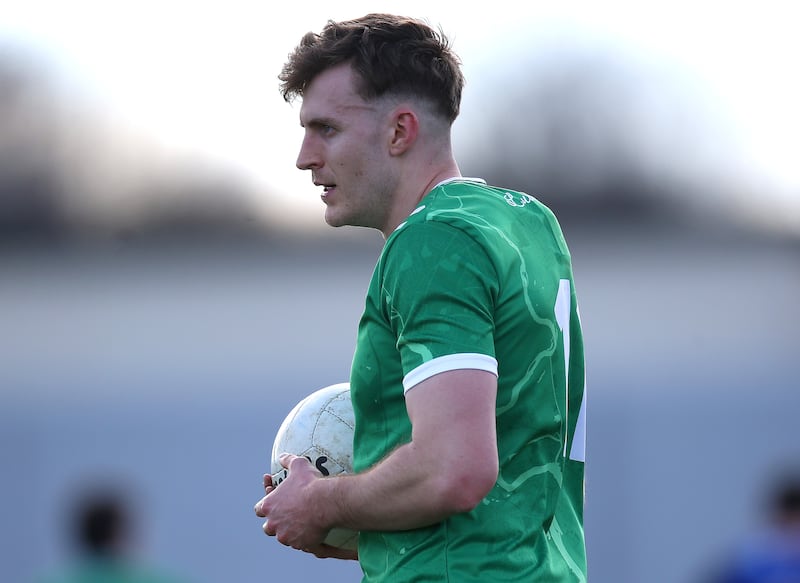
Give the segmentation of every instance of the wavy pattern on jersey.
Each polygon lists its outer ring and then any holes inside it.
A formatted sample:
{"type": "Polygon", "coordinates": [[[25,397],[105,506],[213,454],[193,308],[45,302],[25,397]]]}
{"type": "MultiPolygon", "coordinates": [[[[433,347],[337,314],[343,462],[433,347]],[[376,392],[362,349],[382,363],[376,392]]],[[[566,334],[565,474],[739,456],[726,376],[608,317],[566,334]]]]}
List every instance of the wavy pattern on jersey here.
{"type": "Polygon", "coordinates": [[[425,528],[396,532],[364,532],[359,550],[366,583],[417,583],[421,581],[515,581],[586,582],[582,521],[583,464],[564,459],[564,442],[572,424],[572,404],[566,395],[562,337],[555,310],[560,280],[571,277],[568,250],[552,213],[531,196],[460,180],[436,187],[387,240],[370,285],[350,382],[357,416],[357,457],[361,470],[373,465],[410,436],[402,385],[404,378],[424,364],[451,355],[471,353],[496,356],[499,362],[497,422],[502,438],[498,443],[500,470],[496,485],[477,508],[425,528]]]}
{"type": "MultiPolygon", "coordinates": [[[[552,318],[540,316],[531,302],[529,272],[526,259],[518,245],[507,236],[499,227],[488,222],[485,217],[465,209],[461,195],[450,193],[445,185],[441,196],[449,200],[458,202],[458,208],[436,210],[430,211],[427,215],[428,220],[433,220],[439,217],[463,218],[480,230],[490,231],[496,239],[504,242],[512,251],[519,261],[519,273],[524,293],[523,297],[529,314],[536,323],[551,328],[554,340],[551,345],[539,353],[529,368],[529,375],[532,375],[540,361],[553,355],[558,346],[555,340],[558,336],[556,329],[557,325],[552,318]]],[[[521,386],[525,383],[520,383],[515,388],[506,404],[498,406],[498,414],[502,414],[507,409],[513,407],[519,397],[521,386]]],[[[530,381],[531,376],[527,376],[526,381],[530,381]]]]}
{"type": "MultiPolygon", "coordinates": [[[[548,347],[540,349],[528,367],[526,374],[513,386],[507,402],[497,404],[497,415],[500,416],[516,405],[524,388],[530,385],[533,377],[540,369],[542,361],[551,358],[558,348],[558,326],[553,318],[539,315],[531,300],[529,272],[526,257],[516,243],[498,226],[490,223],[485,217],[466,209],[461,195],[452,192],[447,186],[443,186],[440,196],[457,204],[454,208],[428,211],[426,220],[434,220],[440,217],[446,219],[450,218],[457,219],[462,218],[477,229],[491,232],[491,238],[504,242],[519,260],[519,275],[523,291],[523,296],[528,313],[533,321],[550,329],[552,341],[548,347]]],[[[562,421],[562,444],[566,429],[566,417],[559,405],[559,411],[562,421]]],[[[560,468],[558,472],[552,472],[557,481],[561,482],[560,468]]],[[[561,400],[560,395],[554,394],[554,401],[560,405],[561,400]]],[[[518,477],[512,482],[502,482],[506,484],[520,484],[518,477]]],[[[539,473],[532,470],[528,475],[533,476],[539,473]]],[[[547,468],[552,468],[554,464],[547,464],[547,468]]],[[[554,463],[558,461],[559,456],[555,456],[554,463]]]]}

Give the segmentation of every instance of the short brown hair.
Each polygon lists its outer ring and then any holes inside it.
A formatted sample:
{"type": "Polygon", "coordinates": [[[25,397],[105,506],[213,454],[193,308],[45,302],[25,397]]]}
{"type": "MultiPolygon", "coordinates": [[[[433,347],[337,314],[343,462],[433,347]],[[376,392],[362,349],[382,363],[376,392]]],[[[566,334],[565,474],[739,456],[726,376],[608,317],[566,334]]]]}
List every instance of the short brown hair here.
{"type": "Polygon", "coordinates": [[[279,76],[281,91],[286,102],[301,96],[314,78],[325,70],[342,63],[350,63],[360,81],[357,91],[362,98],[369,100],[390,94],[415,96],[427,100],[435,106],[436,111],[451,123],[458,117],[464,80],[457,55],[451,49],[450,42],[441,30],[435,30],[422,21],[411,18],[385,14],[370,14],[357,19],[339,22],[329,21],[320,33],[308,32],[290,55],[279,76]]]}

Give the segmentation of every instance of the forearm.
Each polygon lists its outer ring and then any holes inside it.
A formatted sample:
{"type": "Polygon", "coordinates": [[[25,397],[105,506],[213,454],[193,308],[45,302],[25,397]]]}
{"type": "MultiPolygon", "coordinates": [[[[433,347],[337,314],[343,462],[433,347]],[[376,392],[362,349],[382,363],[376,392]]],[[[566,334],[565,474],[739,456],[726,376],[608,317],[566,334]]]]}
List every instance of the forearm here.
{"type": "Polygon", "coordinates": [[[474,506],[475,499],[462,495],[470,489],[457,487],[461,478],[439,460],[432,460],[412,442],[401,446],[380,463],[364,473],[319,480],[316,485],[321,489],[318,499],[327,501],[326,508],[320,511],[330,513],[326,521],[335,526],[358,530],[404,530],[426,526],[440,521],[452,514],[469,510],[474,506]]]}
{"type": "Polygon", "coordinates": [[[329,501],[328,508],[320,511],[330,513],[330,524],[355,530],[403,530],[426,526],[440,521],[453,514],[468,511],[475,507],[492,488],[497,478],[498,464],[494,419],[496,392],[496,376],[482,371],[458,370],[435,375],[411,390],[406,398],[413,429],[410,442],[396,449],[379,463],[363,473],[339,478],[319,480],[317,486],[326,490],[317,499],[329,501]]]}
{"type": "Polygon", "coordinates": [[[267,486],[267,494],[256,506],[256,514],[268,519],[264,527],[267,534],[276,535],[283,544],[303,549],[314,548],[332,528],[368,531],[408,530],[436,523],[454,514],[469,511],[477,505],[493,487],[497,478],[498,464],[494,417],[496,394],[495,377],[486,372],[465,370],[441,373],[419,384],[405,397],[413,430],[410,442],[397,448],[376,465],[361,473],[343,476],[321,477],[306,458],[288,455],[280,461],[289,471],[288,479],[277,488],[267,486]]]}

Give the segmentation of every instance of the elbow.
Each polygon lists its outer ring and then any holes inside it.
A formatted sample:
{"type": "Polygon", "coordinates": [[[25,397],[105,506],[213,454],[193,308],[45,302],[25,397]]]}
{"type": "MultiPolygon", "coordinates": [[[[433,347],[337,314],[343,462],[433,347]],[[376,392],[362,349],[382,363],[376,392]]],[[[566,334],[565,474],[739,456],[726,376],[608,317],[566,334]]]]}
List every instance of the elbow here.
{"type": "Polygon", "coordinates": [[[447,514],[454,514],[468,512],[478,506],[495,485],[498,475],[498,465],[494,464],[485,464],[477,468],[472,468],[467,471],[462,470],[452,470],[443,476],[438,494],[438,498],[447,514]]]}

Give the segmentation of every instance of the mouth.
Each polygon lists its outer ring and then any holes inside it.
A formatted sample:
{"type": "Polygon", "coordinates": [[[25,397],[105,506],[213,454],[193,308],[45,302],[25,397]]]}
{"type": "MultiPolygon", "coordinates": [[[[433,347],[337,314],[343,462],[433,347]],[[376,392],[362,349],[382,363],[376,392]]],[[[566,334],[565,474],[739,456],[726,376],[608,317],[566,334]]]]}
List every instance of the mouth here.
{"type": "Polygon", "coordinates": [[[336,185],[332,184],[316,183],[317,186],[322,186],[323,190],[321,197],[324,200],[332,194],[336,189],[336,185]]]}

